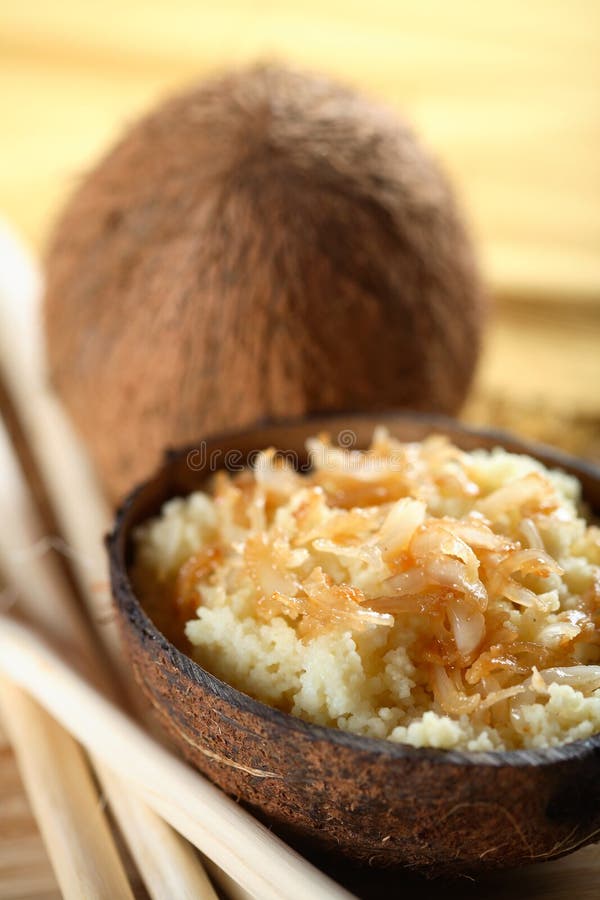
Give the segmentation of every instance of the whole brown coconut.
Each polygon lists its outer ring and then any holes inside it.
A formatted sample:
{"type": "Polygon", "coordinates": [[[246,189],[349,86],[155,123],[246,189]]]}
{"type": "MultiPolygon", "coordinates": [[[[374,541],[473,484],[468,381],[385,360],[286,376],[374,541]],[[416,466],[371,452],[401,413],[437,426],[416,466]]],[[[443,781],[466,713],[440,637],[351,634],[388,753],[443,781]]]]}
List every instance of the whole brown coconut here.
{"type": "Polygon", "coordinates": [[[91,451],[110,495],[114,498],[155,465],[163,448],[267,417],[284,417],[322,410],[410,408],[453,413],[465,398],[478,354],[481,320],[480,290],[469,242],[446,179],[406,126],[393,113],[326,78],[265,65],[221,76],[165,103],[134,126],[79,187],[56,227],[47,262],[46,326],[51,377],[91,451]]]}

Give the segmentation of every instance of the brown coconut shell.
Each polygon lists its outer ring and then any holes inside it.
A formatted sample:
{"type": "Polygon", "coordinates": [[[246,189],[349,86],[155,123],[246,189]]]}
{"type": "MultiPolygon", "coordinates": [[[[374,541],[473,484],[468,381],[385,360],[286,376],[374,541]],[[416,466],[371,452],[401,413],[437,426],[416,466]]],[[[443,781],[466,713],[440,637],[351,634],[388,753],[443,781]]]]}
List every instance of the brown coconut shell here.
{"type": "MultiPolygon", "coordinates": [[[[374,867],[406,866],[433,875],[462,874],[556,858],[597,839],[600,827],[600,735],[550,749],[479,753],[415,748],[313,725],[263,704],[216,678],[178,649],[155,627],[132,588],[128,574],[133,527],[158,512],[164,500],[196,490],[227,452],[239,451],[235,463],[267,445],[294,452],[303,460],[305,439],[318,431],[356,436],[357,446],[367,446],[377,417],[352,416],[303,421],[215,438],[170,455],[158,473],[129,496],[120,511],[108,543],[116,611],[132,672],[163,729],[185,757],[207,776],[290,839],[325,853],[330,861],[336,857],[374,867]]],[[[389,415],[378,417],[399,440],[420,440],[433,430],[444,433],[464,449],[502,445],[510,451],[534,456],[550,467],[558,467],[579,477],[591,508],[600,512],[600,469],[549,449],[519,441],[505,434],[471,430],[452,421],[427,417],[389,415]]]]}
{"type": "Polygon", "coordinates": [[[47,258],[46,324],[50,375],[86,442],[113,498],[157,463],[163,447],[259,420],[329,410],[405,407],[449,413],[457,410],[466,394],[478,354],[481,323],[481,296],[470,244],[445,176],[398,115],[323,77],[270,66],[238,71],[209,81],[165,103],[137,124],[82,182],[57,224],[47,258]]]}

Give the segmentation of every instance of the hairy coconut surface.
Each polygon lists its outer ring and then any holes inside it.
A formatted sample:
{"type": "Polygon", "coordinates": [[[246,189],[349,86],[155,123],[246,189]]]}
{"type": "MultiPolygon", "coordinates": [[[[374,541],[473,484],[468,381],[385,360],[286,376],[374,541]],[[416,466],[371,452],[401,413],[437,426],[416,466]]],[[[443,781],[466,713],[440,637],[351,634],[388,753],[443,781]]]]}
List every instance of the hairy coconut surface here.
{"type": "Polygon", "coordinates": [[[82,182],[57,224],[47,258],[46,326],[51,377],[91,451],[109,493],[115,498],[155,464],[164,446],[184,443],[199,435],[242,426],[263,417],[285,417],[314,411],[403,407],[449,413],[456,411],[465,397],[478,356],[482,303],[471,247],[445,177],[398,116],[326,78],[273,66],[261,66],[225,74],[165,103],[136,124],[82,182]]]}

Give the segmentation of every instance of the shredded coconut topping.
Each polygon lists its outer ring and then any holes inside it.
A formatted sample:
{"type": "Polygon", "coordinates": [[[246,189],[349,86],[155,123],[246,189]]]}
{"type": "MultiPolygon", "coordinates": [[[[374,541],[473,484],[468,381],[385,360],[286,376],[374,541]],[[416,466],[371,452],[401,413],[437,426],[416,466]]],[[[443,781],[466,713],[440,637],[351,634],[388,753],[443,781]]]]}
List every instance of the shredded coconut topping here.
{"type": "Polygon", "coordinates": [[[600,731],[600,543],[598,531],[578,514],[579,484],[567,474],[549,471],[536,461],[500,450],[465,453],[440,436],[403,445],[378,428],[368,451],[342,450],[323,436],[308,440],[311,470],[301,474],[271,448],[259,455],[252,468],[235,475],[218,472],[208,491],[166,503],[160,517],[139,527],[133,579],[151,614],[172,638],[183,627],[198,661],[242,691],[309,720],[411,744],[486,749],[552,745],[600,731]]]}

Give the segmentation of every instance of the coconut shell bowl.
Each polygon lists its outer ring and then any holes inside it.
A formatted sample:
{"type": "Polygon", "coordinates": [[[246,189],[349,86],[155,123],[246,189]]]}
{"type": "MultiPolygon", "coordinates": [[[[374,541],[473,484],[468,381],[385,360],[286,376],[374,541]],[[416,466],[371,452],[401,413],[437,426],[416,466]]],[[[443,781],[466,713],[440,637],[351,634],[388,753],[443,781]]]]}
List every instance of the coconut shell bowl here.
{"type": "Polygon", "coordinates": [[[544,447],[529,445],[505,434],[471,430],[451,420],[406,414],[372,416],[348,415],[263,426],[203,441],[201,445],[169,453],[156,475],[132,492],[121,507],[108,542],[113,593],[126,653],[135,679],[172,743],[202,773],[293,842],[351,862],[378,867],[406,867],[433,875],[468,873],[556,858],[593,841],[600,832],[600,735],[550,749],[479,753],[415,748],[313,725],[263,704],[213,676],[171,643],[151,620],[133,590],[128,576],[132,528],[157,512],[168,498],[198,489],[207,478],[209,461],[234,451],[238,463],[254,451],[270,446],[296,452],[302,460],[306,437],[327,430],[334,440],[342,432],[354,432],[357,447],[368,445],[375,422],[383,422],[399,440],[420,440],[432,432],[444,433],[465,450],[503,445],[509,451],[531,454],[550,467],[559,467],[581,479],[585,499],[595,512],[600,511],[600,469],[544,447]]]}

